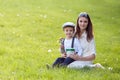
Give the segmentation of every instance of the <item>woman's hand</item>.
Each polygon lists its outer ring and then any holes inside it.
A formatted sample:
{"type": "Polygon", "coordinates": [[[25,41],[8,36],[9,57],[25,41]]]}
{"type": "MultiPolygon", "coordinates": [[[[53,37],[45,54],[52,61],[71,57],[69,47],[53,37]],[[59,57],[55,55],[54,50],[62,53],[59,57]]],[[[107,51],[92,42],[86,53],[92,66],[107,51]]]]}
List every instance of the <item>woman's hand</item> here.
{"type": "Polygon", "coordinates": [[[84,61],[91,61],[95,59],[95,55],[93,54],[85,57],[81,56],[80,56],[77,54],[71,54],[69,57],[75,60],[84,61]]]}
{"type": "Polygon", "coordinates": [[[76,54],[70,54],[69,57],[75,60],[80,60],[81,56],[79,56],[79,55],[75,53],[76,54]]]}

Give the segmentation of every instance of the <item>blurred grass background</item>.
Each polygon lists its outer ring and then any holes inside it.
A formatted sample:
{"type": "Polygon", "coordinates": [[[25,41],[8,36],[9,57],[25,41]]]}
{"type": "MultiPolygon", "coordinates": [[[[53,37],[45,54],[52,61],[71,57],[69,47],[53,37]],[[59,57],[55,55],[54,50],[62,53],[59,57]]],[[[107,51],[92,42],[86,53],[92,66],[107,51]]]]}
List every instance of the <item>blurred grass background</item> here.
{"type": "Polygon", "coordinates": [[[69,80],[76,80],[80,79],[85,80],[87,79],[92,80],[119,80],[120,78],[119,74],[120,70],[120,55],[119,57],[120,49],[120,27],[119,29],[120,21],[120,14],[119,16],[120,10],[119,11],[120,6],[120,2],[117,0],[116,1],[112,0],[101,0],[99,1],[95,0],[89,1],[91,0],[70,0],[72,1],[66,0],[31,0],[0,0],[0,80],[42,80],[69,80]],[[77,18],[80,12],[85,12],[89,13],[93,23],[96,46],[97,57],[94,63],[100,62],[104,67],[105,65],[106,70],[96,69],[86,69],[88,68],[78,70],[62,69],[55,69],[47,70],[45,64],[46,66],[46,63],[52,64],[55,59],[60,55],[58,50],[59,46],[58,40],[60,37],[64,37],[64,35],[61,27],[64,22],[69,21],[76,23],[77,18]],[[48,51],[50,50],[51,52],[48,51]]]}

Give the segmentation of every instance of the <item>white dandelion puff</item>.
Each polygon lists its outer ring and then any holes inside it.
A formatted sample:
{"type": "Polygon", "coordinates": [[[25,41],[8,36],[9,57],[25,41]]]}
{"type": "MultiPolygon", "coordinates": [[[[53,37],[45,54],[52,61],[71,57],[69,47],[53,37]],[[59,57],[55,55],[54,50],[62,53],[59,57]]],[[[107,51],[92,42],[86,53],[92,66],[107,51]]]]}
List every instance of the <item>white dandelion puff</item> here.
{"type": "Polygon", "coordinates": [[[20,15],[21,14],[17,14],[18,18],[20,15]]]}
{"type": "Polygon", "coordinates": [[[113,68],[112,67],[108,67],[109,70],[113,70],[113,68]]]}
{"type": "Polygon", "coordinates": [[[107,59],[104,60],[107,61],[107,59]]]}
{"type": "Polygon", "coordinates": [[[40,17],[44,16],[42,15],[41,13],[40,17]]]}
{"type": "Polygon", "coordinates": [[[17,32],[12,32],[14,34],[17,32]]]}
{"type": "Polygon", "coordinates": [[[47,15],[42,16],[45,18],[47,18],[47,15]]]}
{"type": "Polygon", "coordinates": [[[14,72],[12,72],[12,74],[17,74],[14,72]]]}
{"type": "Polygon", "coordinates": [[[116,62],[117,61],[120,59],[116,58],[116,62]]]}
{"type": "Polygon", "coordinates": [[[38,8],[40,9],[40,5],[38,8]]]}
{"type": "Polygon", "coordinates": [[[32,23],[35,23],[35,21],[32,21],[32,23]]]}
{"type": "Polygon", "coordinates": [[[52,52],[51,48],[50,50],[49,48],[48,52],[52,52]]]}
{"type": "Polygon", "coordinates": [[[64,10],[64,12],[67,12],[67,10],[64,10]]]}
{"type": "Polygon", "coordinates": [[[5,17],[4,16],[1,12],[0,15],[1,17],[5,17]]]}

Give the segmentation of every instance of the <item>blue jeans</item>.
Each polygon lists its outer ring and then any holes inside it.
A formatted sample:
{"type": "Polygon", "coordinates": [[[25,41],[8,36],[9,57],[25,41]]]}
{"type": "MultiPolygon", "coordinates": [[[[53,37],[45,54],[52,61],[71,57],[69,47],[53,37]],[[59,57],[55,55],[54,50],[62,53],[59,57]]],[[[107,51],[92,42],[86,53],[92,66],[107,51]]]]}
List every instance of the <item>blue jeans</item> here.
{"type": "Polygon", "coordinates": [[[58,57],[54,63],[53,63],[52,67],[66,67],[66,66],[74,61],[75,61],[75,60],[69,57],[65,58],[59,57],[59,59],[58,57]]]}

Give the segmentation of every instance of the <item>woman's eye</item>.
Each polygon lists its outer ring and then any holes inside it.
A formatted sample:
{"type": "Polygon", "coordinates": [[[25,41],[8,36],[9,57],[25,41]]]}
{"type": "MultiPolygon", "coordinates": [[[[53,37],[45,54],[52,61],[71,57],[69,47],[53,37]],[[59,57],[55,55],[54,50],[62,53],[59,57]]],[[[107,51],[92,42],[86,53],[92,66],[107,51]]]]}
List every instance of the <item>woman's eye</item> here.
{"type": "Polygon", "coordinates": [[[87,21],[83,21],[86,23],[87,23],[87,21]]]}
{"type": "Polygon", "coordinates": [[[81,19],[80,22],[82,22],[81,19]]]}

